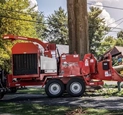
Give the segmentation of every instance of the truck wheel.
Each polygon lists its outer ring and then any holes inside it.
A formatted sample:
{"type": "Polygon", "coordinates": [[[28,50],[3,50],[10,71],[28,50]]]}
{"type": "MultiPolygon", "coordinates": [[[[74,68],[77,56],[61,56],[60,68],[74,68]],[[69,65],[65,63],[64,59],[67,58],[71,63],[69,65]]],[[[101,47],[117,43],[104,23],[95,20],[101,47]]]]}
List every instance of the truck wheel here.
{"type": "Polygon", "coordinates": [[[4,96],[4,93],[2,91],[0,94],[0,98],[1,100],[4,96]]]}
{"type": "Polygon", "coordinates": [[[51,79],[53,80],[49,80],[45,87],[45,91],[48,96],[51,97],[58,97],[62,96],[62,95],[64,91],[64,83],[63,85],[62,81],[55,79],[51,79]]]}
{"type": "Polygon", "coordinates": [[[84,94],[85,90],[85,84],[83,80],[79,78],[72,78],[67,84],[67,91],[69,95],[70,93],[70,95],[75,97],[82,96],[84,94]]]}
{"type": "Polygon", "coordinates": [[[17,92],[17,88],[15,87],[11,87],[10,90],[11,93],[16,93],[17,92]]]}

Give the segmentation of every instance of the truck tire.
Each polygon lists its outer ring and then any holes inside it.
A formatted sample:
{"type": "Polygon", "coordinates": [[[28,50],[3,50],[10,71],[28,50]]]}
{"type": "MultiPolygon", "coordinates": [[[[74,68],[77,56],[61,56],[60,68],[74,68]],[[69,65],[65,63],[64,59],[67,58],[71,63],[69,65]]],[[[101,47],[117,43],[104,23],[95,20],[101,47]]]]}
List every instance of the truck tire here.
{"type": "Polygon", "coordinates": [[[71,78],[67,84],[67,88],[66,86],[67,90],[67,93],[72,96],[74,97],[78,97],[83,95],[85,91],[85,84],[83,80],[79,78],[71,78]]]}
{"type": "Polygon", "coordinates": [[[62,96],[62,95],[64,92],[64,86],[63,82],[57,79],[52,79],[51,81],[50,79],[47,83],[45,87],[45,91],[48,96],[51,97],[58,97],[62,96]]]}
{"type": "Polygon", "coordinates": [[[2,91],[0,94],[0,98],[1,100],[4,96],[4,93],[2,91]]]}

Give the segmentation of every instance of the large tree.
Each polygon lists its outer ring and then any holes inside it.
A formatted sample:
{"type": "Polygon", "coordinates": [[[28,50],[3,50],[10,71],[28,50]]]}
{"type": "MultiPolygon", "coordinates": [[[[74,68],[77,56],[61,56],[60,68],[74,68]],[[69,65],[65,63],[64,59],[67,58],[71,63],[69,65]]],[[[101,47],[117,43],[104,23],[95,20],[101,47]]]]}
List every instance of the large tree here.
{"type": "Polygon", "coordinates": [[[5,68],[3,69],[8,69],[10,64],[9,59],[10,61],[10,50],[12,46],[12,43],[4,40],[3,41],[2,36],[5,34],[12,34],[24,36],[33,37],[37,37],[36,32],[35,25],[34,27],[35,23],[36,22],[32,22],[34,21],[31,15],[29,14],[34,12],[34,10],[29,7],[30,5],[28,1],[29,0],[7,0],[0,2],[0,54],[1,52],[0,59],[0,67],[5,68]]]}
{"type": "Polygon", "coordinates": [[[70,45],[69,51],[70,53],[74,53],[75,51],[79,54],[81,59],[83,58],[84,54],[88,53],[89,52],[89,48],[88,33],[88,24],[87,9],[87,0],[67,0],[68,15],[68,19],[69,35],[69,47],[70,45]]]}
{"type": "Polygon", "coordinates": [[[117,39],[111,36],[108,36],[104,38],[101,42],[100,48],[99,46],[98,49],[97,55],[102,55],[103,54],[112,48],[116,45],[117,39]]]}
{"type": "Polygon", "coordinates": [[[117,33],[117,38],[116,45],[119,46],[123,46],[123,31],[121,31],[117,33]]]}
{"type": "Polygon", "coordinates": [[[94,7],[90,7],[90,12],[88,13],[89,29],[89,41],[90,45],[89,49],[90,47],[90,52],[96,56],[98,55],[100,46],[101,45],[101,41],[105,38],[104,37],[109,29],[105,24],[105,22],[104,18],[100,18],[100,16],[101,12],[103,11],[98,8],[94,7]]]}
{"type": "Polygon", "coordinates": [[[117,38],[116,42],[116,46],[123,46],[123,38],[117,38]]]}
{"type": "Polygon", "coordinates": [[[35,13],[34,14],[34,18],[36,21],[35,27],[36,31],[36,34],[38,38],[42,39],[42,40],[46,38],[46,31],[47,29],[45,17],[43,13],[37,12],[35,13]]]}
{"type": "Polygon", "coordinates": [[[67,14],[60,6],[58,11],[54,11],[54,13],[49,16],[48,15],[47,24],[48,26],[46,34],[47,35],[46,38],[47,36],[46,40],[50,42],[52,42],[58,44],[68,44],[68,34],[67,19],[67,14]]]}
{"type": "Polygon", "coordinates": [[[28,1],[28,0],[9,0],[4,3],[5,4],[0,4],[0,8],[2,20],[1,29],[0,27],[2,34],[14,34],[23,36],[36,37],[36,32],[34,27],[35,23],[34,24],[33,19],[31,15],[30,14],[35,11],[31,10],[33,11],[31,12],[29,7],[30,5],[28,1]]]}

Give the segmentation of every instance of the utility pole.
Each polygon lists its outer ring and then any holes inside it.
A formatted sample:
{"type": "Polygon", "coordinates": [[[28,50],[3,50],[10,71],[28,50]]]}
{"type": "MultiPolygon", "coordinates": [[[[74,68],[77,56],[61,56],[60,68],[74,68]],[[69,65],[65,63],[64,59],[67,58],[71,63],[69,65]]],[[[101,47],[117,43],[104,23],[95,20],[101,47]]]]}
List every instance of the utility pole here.
{"type": "Polygon", "coordinates": [[[75,50],[77,54],[79,54],[81,59],[83,58],[84,54],[85,54],[89,52],[89,48],[88,31],[88,24],[87,7],[87,0],[67,0],[68,17],[68,21],[69,35],[69,53],[71,53],[71,54],[75,52],[75,50]]]}

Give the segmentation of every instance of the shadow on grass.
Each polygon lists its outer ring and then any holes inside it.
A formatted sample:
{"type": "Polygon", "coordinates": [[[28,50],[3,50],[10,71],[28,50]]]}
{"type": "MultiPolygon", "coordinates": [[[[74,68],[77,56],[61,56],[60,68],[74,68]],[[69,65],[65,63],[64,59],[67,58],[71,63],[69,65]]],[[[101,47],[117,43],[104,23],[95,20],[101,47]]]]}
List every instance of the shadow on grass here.
{"type": "Polygon", "coordinates": [[[112,110],[102,109],[86,108],[80,108],[60,106],[53,106],[43,105],[35,103],[28,102],[24,103],[6,103],[0,102],[0,115],[4,114],[5,115],[7,114],[12,115],[123,115],[123,110],[114,110],[116,111],[112,110]]]}
{"type": "Polygon", "coordinates": [[[45,92],[44,88],[23,88],[25,89],[21,89],[17,90],[17,94],[45,94],[45,92]]]}
{"type": "Polygon", "coordinates": [[[69,110],[71,109],[69,107],[59,106],[51,106],[43,105],[35,103],[28,102],[24,103],[6,103],[0,102],[0,115],[3,114],[19,115],[65,115],[65,113],[69,110]]]}

